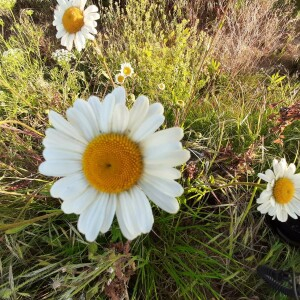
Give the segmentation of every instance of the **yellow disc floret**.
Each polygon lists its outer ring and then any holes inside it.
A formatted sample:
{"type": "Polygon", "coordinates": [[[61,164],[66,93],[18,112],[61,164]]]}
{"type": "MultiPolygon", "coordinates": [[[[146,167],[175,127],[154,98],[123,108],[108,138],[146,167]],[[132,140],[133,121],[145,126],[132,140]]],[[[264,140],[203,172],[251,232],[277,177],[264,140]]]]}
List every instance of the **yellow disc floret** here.
{"type": "Polygon", "coordinates": [[[131,67],[124,67],[123,72],[126,76],[130,76],[132,72],[132,71],[131,67]]]}
{"type": "Polygon", "coordinates": [[[117,76],[117,79],[118,83],[122,83],[120,84],[124,83],[125,77],[124,76],[120,74],[120,75],[117,76]]]}
{"type": "Polygon", "coordinates": [[[63,17],[62,18],[62,22],[65,29],[68,33],[75,33],[79,31],[81,31],[80,30],[84,24],[84,18],[83,13],[79,8],[75,7],[69,7],[64,13],[63,17]]]}
{"type": "Polygon", "coordinates": [[[142,154],[138,144],[137,144],[124,135],[113,133],[108,134],[103,134],[93,139],[88,145],[83,155],[82,161],[84,174],[89,183],[96,189],[102,192],[109,193],[119,193],[129,189],[136,184],[142,175],[143,167],[143,163],[142,154]]]}
{"type": "Polygon", "coordinates": [[[273,188],[273,194],[276,201],[277,202],[280,204],[285,204],[289,203],[292,199],[295,193],[295,187],[293,182],[291,179],[283,177],[276,180],[275,184],[273,188]]]}

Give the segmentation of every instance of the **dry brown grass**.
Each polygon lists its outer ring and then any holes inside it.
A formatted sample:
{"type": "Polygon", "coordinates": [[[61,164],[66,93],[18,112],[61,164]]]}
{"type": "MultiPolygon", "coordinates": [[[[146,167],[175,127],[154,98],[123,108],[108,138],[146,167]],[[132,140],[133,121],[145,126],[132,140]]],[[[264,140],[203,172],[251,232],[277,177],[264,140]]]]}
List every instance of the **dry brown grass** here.
{"type": "MultiPolygon", "coordinates": [[[[285,47],[295,38],[295,20],[292,15],[294,6],[288,1],[280,5],[277,0],[247,0],[238,5],[236,1],[232,1],[226,16],[224,25],[219,31],[212,48],[213,53],[221,63],[223,69],[230,72],[233,76],[242,73],[247,73],[255,71],[262,67],[269,67],[277,61],[284,52],[285,47]]],[[[223,0],[219,0],[222,6],[223,0]]]]}

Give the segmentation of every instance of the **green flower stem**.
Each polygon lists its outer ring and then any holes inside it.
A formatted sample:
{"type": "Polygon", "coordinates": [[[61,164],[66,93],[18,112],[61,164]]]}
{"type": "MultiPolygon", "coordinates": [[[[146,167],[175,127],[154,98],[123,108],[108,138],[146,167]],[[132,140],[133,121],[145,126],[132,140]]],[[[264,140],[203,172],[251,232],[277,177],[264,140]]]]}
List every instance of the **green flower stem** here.
{"type": "Polygon", "coordinates": [[[216,190],[225,188],[229,187],[238,186],[252,186],[256,188],[265,188],[266,186],[266,184],[262,184],[253,182],[232,182],[234,183],[230,183],[225,185],[219,186],[211,190],[216,190]]]}
{"type": "Polygon", "coordinates": [[[114,87],[115,87],[115,83],[113,79],[111,74],[110,69],[109,69],[104,56],[103,55],[99,45],[98,44],[96,40],[96,39],[93,41],[94,45],[96,51],[99,56],[99,58],[103,65],[106,71],[113,86],[114,87]]]}

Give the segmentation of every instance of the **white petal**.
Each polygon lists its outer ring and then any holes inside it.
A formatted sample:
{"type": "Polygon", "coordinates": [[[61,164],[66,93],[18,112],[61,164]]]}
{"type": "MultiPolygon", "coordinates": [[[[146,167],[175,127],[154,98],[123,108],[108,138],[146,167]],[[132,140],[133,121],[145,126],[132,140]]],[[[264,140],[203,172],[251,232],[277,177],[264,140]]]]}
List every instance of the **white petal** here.
{"type": "Polygon", "coordinates": [[[190,152],[186,150],[177,150],[177,151],[165,153],[158,158],[152,159],[147,159],[145,162],[150,165],[150,164],[159,165],[169,166],[171,167],[178,166],[184,163],[189,160],[190,156],[190,152]]]}
{"type": "Polygon", "coordinates": [[[135,206],[136,215],[131,217],[136,218],[140,231],[143,233],[147,233],[151,231],[153,224],[154,220],[152,210],[149,201],[143,192],[137,187],[133,187],[130,192],[131,195],[132,205],[135,206]]]}
{"type": "Polygon", "coordinates": [[[147,97],[143,96],[139,96],[134,103],[129,113],[129,120],[128,127],[129,133],[132,133],[136,131],[140,126],[144,120],[148,112],[149,106],[149,101],[147,97]]]}
{"type": "Polygon", "coordinates": [[[89,124],[90,128],[92,132],[93,137],[97,136],[99,133],[99,129],[97,120],[91,105],[88,102],[81,99],[77,99],[74,103],[74,108],[76,108],[81,114],[85,116],[85,118],[89,124]]]}
{"type": "Polygon", "coordinates": [[[101,131],[101,125],[100,118],[101,120],[102,103],[101,103],[99,98],[95,96],[90,96],[92,97],[89,97],[88,101],[92,108],[94,112],[98,125],[99,131],[101,131]]]}
{"type": "Polygon", "coordinates": [[[52,186],[50,190],[50,192],[51,196],[55,198],[59,198],[61,193],[63,193],[64,190],[68,190],[72,188],[73,185],[77,185],[77,182],[83,180],[84,180],[84,175],[80,172],[73,174],[62,178],[56,181],[52,186]]]}
{"type": "Polygon", "coordinates": [[[288,215],[286,211],[282,205],[277,205],[277,209],[276,214],[278,220],[282,222],[286,222],[288,218],[288,215]]]}
{"type": "Polygon", "coordinates": [[[154,103],[149,106],[149,111],[148,109],[147,117],[149,117],[155,115],[162,115],[164,111],[164,109],[161,103],[154,103]]]}
{"type": "Polygon", "coordinates": [[[43,141],[43,145],[47,148],[52,149],[56,149],[56,150],[60,149],[66,151],[82,153],[85,151],[86,147],[87,146],[77,140],[73,139],[65,134],[53,128],[49,128],[47,129],[46,130],[46,136],[43,141]]]}
{"type": "Polygon", "coordinates": [[[272,207],[276,206],[276,202],[277,203],[273,195],[270,197],[270,202],[271,206],[274,206],[272,207]]]}
{"type": "Polygon", "coordinates": [[[88,189],[92,189],[89,184],[84,177],[83,179],[75,181],[73,184],[70,184],[66,187],[60,191],[59,197],[65,202],[71,202],[71,206],[75,201],[75,199],[82,196],[87,190],[88,189]]]}
{"type": "Polygon", "coordinates": [[[271,207],[271,206],[270,202],[267,201],[257,207],[257,210],[261,212],[262,214],[266,214],[269,210],[271,207]]]}
{"type": "Polygon", "coordinates": [[[184,191],[181,185],[177,182],[176,181],[164,178],[157,177],[150,175],[144,174],[142,178],[142,181],[160,190],[165,194],[169,196],[176,197],[180,196],[182,195],[184,191]]]}
{"type": "Polygon", "coordinates": [[[287,168],[284,173],[284,174],[285,177],[289,177],[293,176],[296,170],[296,167],[292,162],[287,168]]]}
{"type": "Polygon", "coordinates": [[[269,215],[273,217],[276,215],[276,205],[275,207],[271,206],[268,211],[268,215],[269,215]]]}
{"type": "Polygon", "coordinates": [[[76,7],[80,8],[81,2],[81,0],[72,0],[72,5],[76,7]]]}
{"type": "Polygon", "coordinates": [[[288,215],[294,219],[298,219],[298,217],[295,213],[292,206],[291,207],[291,203],[289,203],[285,205],[285,210],[287,211],[288,215]]]}
{"type": "Polygon", "coordinates": [[[61,18],[55,18],[54,16],[54,20],[52,24],[52,25],[56,27],[62,24],[62,22],[61,18]]]}
{"type": "Polygon", "coordinates": [[[67,109],[66,114],[69,122],[80,131],[87,141],[91,140],[97,135],[96,130],[91,123],[85,116],[82,111],[79,110],[73,107],[67,109]]]}
{"type": "Polygon", "coordinates": [[[112,130],[112,132],[119,133],[124,133],[127,128],[129,117],[129,112],[126,106],[121,104],[116,104],[115,107],[113,115],[112,130]]]}
{"type": "Polygon", "coordinates": [[[87,0],[80,0],[80,10],[83,11],[86,4],[87,0]]]}
{"type": "Polygon", "coordinates": [[[65,200],[63,202],[61,208],[66,214],[77,213],[75,214],[80,214],[84,212],[88,207],[92,203],[93,203],[98,195],[98,191],[91,187],[88,187],[81,193],[76,197],[71,199],[65,200]]]}
{"type": "Polygon", "coordinates": [[[91,242],[95,240],[97,237],[100,231],[102,225],[105,218],[105,214],[106,208],[108,202],[109,194],[99,193],[95,201],[93,201],[89,207],[80,215],[78,223],[78,227],[79,231],[85,234],[87,240],[91,242]],[[80,220],[81,219],[84,221],[80,222],[80,220]]]}
{"type": "Polygon", "coordinates": [[[255,201],[259,204],[263,203],[267,201],[270,201],[270,199],[272,195],[272,191],[266,190],[264,190],[261,194],[259,198],[255,201]]]}
{"type": "Polygon", "coordinates": [[[145,138],[151,134],[152,134],[163,124],[164,120],[165,119],[163,115],[153,115],[153,116],[145,120],[138,129],[134,132],[130,134],[130,136],[134,141],[138,142],[145,138]]]}
{"type": "Polygon", "coordinates": [[[108,94],[104,99],[102,103],[102,108],[100,118],[100,130],[105,133],[107,133],[111,131],[111,127],[112,123],[113,115],[115,104],[115,96],[111,94],[108,94]]]}
{"type": "Polygon", "coordinates": [[[126,103],[126,92],[124,88],[122,87],[118,87],[116,88],[112,91],[112,95],[116,96],[115,97],[116,104],[121,104],[125,105],[126,103]]]}
{"type": "Polygon", "coordinates": [[[81,35],[83,38],[83,34],[80,31],[75,34],[74,44],[75,42],[75,47],[79,52],[84,48],[84,44],[86,43],[82,42],[81,35]]]}
{"type": "Polygon", "coordinates": [[[81,161],[82,159],[82,154],[77,152],[66,151],[61,149],[56,149],[46,148],[43,152],[43,156],[47,161],[54,160],[76,160],[81,161]]]}
{"type": "Polygon", "coordinates": [[[94,28],[97,26],[97,22],[90,20],[91,21],[86,21],[84,27],[85,28],[89,31],[87,32],[89,32],[93,34],[97,34],[97,30],[94,28]]]}
{"type": "Polygon", "coordinates": [[[82,32],[80,30],[77,34],[78,41],[81,45],[82,50],[85,46],[86,40],[82,32]]]}
{"type": "Polygon", "coordinates": [[[145,192],[148,198],[152,201],[158,206],[165,211],[172,214],[176,213],[179,209],[179,204],[176,198],[168,196],[164,194],[159,190],[154,187],[143,181],[140,181],[139,184],[144,192],[145,192]]]}
{"type": "MultiPolygon", "coordinates": [[[[120,193],[119,198],[118,204],[120,207],[125,225],[130,234],[136,236],[142,233],[141,232],[141,231],[138,224],[137,223],[136,217],[135,208],[133,205],[133,200],[131,196],[127,191],[120,193]]],[[[118,212],[118,207],[117,210],[118,212]]]]}
{"type": "Polygon", "coordinates": [[[60,177],[70,175],[77,172],[81,171],[82,167],[82,166],[81,162],[77,161],[73,161],[69,160],[70,161],[63,160],[59,160],[61,161],[46,161],[40,164],[39,168],[39,172],[44,175],[49,176],[53,176],[60,177]]]}
{"type": "Polygon", "coordinates": [[[98,12],[98,7],[94,5],[91,5],[87,7],[84,11],[84,15],[94,12],[98,12]]]}
{"type": "Polygon", "coordinates": [[[144,164],[144,173],[149,175],[153,175],[154,176],[169,179],[177,179],[181,177],[181,172],[178,170],[174,168],[164,166],[150,165],[144,164]]]}
{"type": "Polygon", "coordinates": [[[168,142],[170,143],[163,144],[159,146],[155,145],[155,144],[147,147],[143,149],[143,154],[145,158],[146,162],[149,158],[149,160],[153,160],[162,156],[164,156],[174,152],[175,151],[182,150],[182,144],[179,142],[168,142]]]}
{"type": "Polygon", "coordinates": [[[292,178],[291,178],[294,183],[296,189],[300,189],[300,174],[294,174],[292,178]]]}
{"type": "Polygon", "coordinates": [[[98,13],[93,12],[91,13],[84,13],[84,15],[85,19],[90,20],[96,21],[97,20],[100,18],[100,14],[98,13]]]}
{"type": "Polygon", "coordinates": [[[56,26],[57,31],[60,31],[64,29],[64,27],[62,23],[57,25],[56,26]]]}
{"type": "Polygon", "coordinates": [[[75,34],[70,34],[67,36],[66,43],[66,47],[68,51],[71,51],[73,46],[73,42],[75,38],[75,34]]]}
{"type": "Polygon", "coordinates": [[[49,113],[49,120],[53,127],[71,137],[76,139],[81,142],[85,144],[87,144],[87,140],[67,121],[59,114],[54,111],[51,110],[49,113]]]}
{"type": "Polygon", "coordinates": [[[61,5],[66,5],[66,1],[64,0],[57,0],[58,4],[61,5]]]}
{"type": "Polygon", "coordinates": [[[298,201],[294,199],[295,200],[292,200],[289,204],[291,210],[295,212],[299,217],[300,215],[300,201],[298,201]]]}
{"type": "Polygon", "coordinates": [[[183,132],[182,128],[176,127],[166,129],[155,132],[149,136],[145,139],[141,141],[141,145],[146,148],[147,147],[160,147],[161,145],[173,142],[180,141],[183,137],[183,132]]]}
{"type": "Polygon", "coordinates": [[[116,211],[117,198],[116,195],[111,194],[113,195],[109,195],[109,199],[107,204],[105,213],[105,217],[100,230],[103,233],[107,232],[110,228],[116,211]]]}
{"type": "Polygon", "coordinates": [[[128,226],[130,227],[130,224],[128,224],[127,217],[127,212],[124,212],[124,210],[120,203],[120,199],[118,199],[117,204],[116,210],[116,214],[120,229],[122,233],[128,240],[132,240],[137,237],[140,233],[135,231],[134,232],[130,232],[128,226]]]}
{"type": "Polygon", "coordinates": [[[90,40],[94,40],[96,38],[89,32],[88,27],[87,29],[84,25],[81,29],[81,32],[85,38],[90,40]]]}
{"type": "Polygon", "coordinates": [[[270,176],[269,176],[266,174],[260,173],[259,172],[257,176],[263,180],[269,183],[275,178],[270,176]]]}
{"type": "Polygon", "coordinates": [[[61,41],[61,45],[65,46],[66,48],[67,44],[67,40],[69,35],[69,33],[66,33],[62,38],[61,41]]]}
{"type": "Polygon", "coordinates": [[[67,34],[66,30],[63,28],[64,29],[59,29],[56,35],[57,40],[58,39],[62,38],[65,34],[67,34]]]}

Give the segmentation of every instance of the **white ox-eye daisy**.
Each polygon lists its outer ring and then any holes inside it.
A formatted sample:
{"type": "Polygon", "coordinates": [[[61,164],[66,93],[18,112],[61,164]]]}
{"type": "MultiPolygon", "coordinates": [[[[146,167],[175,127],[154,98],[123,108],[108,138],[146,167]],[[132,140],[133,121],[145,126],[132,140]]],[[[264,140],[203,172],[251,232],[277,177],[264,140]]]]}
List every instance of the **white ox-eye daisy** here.
{"type": "Polygon", "coordinates": [[[267,187],[261,194],[257,201],[260,206],[258,206],[258,210],[263,214],[267,213],[275,219],[277,217],[278,220],[282,222],[286,222],[289,216],[296,219],[300,216],[300,174],[295,174],[296,168],[292,162],[289,166],[284,158],[279,161],[275,159],[273,161],[273,171],[269,168],[264,174],[259,172],[258,177],[267,182],[267,187]]]}
{"type": "Polygon", "coordinates": [[[115,82],[119,85],[125,84],[124,83],[126,77],[121,73],[119,73],[115,75],[115,82]]]}
{"type": "Polygon", "coordinates": [[[129,111],[125,105],[125,91],[124,87],[117,87],[100,102],[99,97],[92,96],[86,101],[78,98],[72,107],[67,110],[66,114],[67,120],[54,111],[49,111],[49,118],[53,128],[46,129],[46,136],[43,142],[45,148],[43,155],[46,161],[41,164],[39,168],[40,173],[48,176],[63,177],[54,183],[50,190],[51,196],[63,199],[62,210],[66,213],[74,213],[79,214],[78,228],[86,237],[87,241],[94,241],[100,232],[108,232],[115,214],[122,232],[127,239],[131,240],[141,234],[150,232],[154,219],[148,198],[161,208],[170,213],[176,213],[180,207],[176,198],[183,194],[183,187],[173,179],[179,179],[182,173],[174,167],[185,163],[190,157],[189,151],[183,149],[180,141],[183,136],[183,130],[177,127],[156,131],[164,123],[163,106],[159,103],[149,104],[148,98],[144,96],[139,96],[129,111]]]}
{"type": "Polygon", "coordinates": [[[86,0],[57,0],[58,4],[54,12],[54,18],[53,25],[56,26],[57,32],[56,36],[58,39],[61,38],[61,44],[71,51],[74,42],[77,50],[80,51],[85,47],[86,39],[94,40],[93,34],[96,34],[97,32],[96,28],[97,24],[96,20],[100,18],[100,16],[98,12],[98,8],[94,5],[90,5],[84,11],[84,7],[86,3],[86,0]]]}
{"type": "Polygon", "coordinates": [[[129,77],[133,75],[134,71],[134,70],[131,65],[130,63],[125,63],[121,64],[121,66],[120,73],[124,75],[125,77],[129,77]]]}

